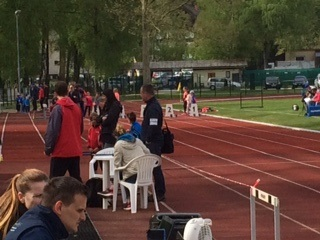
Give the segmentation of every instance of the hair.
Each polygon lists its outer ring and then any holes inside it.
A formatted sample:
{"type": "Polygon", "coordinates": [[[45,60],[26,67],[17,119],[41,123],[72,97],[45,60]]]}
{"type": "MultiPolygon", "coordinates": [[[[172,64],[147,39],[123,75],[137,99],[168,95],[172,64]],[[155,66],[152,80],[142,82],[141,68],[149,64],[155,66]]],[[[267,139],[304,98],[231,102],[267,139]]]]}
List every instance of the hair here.
{"type": "Polygon", "coordinates": [[[105,89],[103,92],[103,95],[107,96],[106,97],[106,102],[104,108],[107,112],[108,111],[113,103],[119,101],[116,98],[114,93],[113,90],[109,89],[105,89]]]}
{"type": "Polygon", "coordinates": [[[146,93],[152,96],[154,96],[154,89],[153,85],[149,84],[145,84],[147,85],[143,85],[141,88],[141,92],[146,93]]]}
{"type": "Polygon", "coordinates": [[[4,238],[9,229],[8,228],[13,221],[12,220],[17,217],[19,204],[20,202],[18,198],[18,191],[24,194],[31,190],[31,184],[37,182],[41,182],[43,181],[48,182],[49,180],[48,176],[42,171],[37,169],[26,169],[20,174],[16,174],[11,180],[5,192],[0,198],[0,231],[2,231],[4,238]]]}
{"type": "Polygon", "coordinates": [[[117,137],[118,137],[126,133],[126,129],[120,124],[117,124],[116,128],[114,132],[114,136],[117,137]]]}
{"type": "Polygon", "coordinates": [[[62,81],[58,81],[55,86],[55,92],[56,92],[58,96],[67,96],[68,92],[68,86],[66,82],[62,81]]]}
{"type": "Polygon", "coordinates": [[[67,206],[71,205],[74,201],[74,197],[78,194],[83,195],[87,197],[88,195],[88,190],[87,186],[82,183],[78,180],[72,177],[68,176],[63,176],[61,177],[55,177],[51,179],[44,189],[43,194],[41,205],[42,205],[46,207],[53,208],[56,202],[60,201],[64,202],[62,203],[67,206]]]}
{"type": "Polygon", "coordinates": [[[92,112],[90,115],[90,121],[92,126],[94,127],[98,127],[100,125],[100,121],[99,116],[96,112],[92,112]]]}
{"type": "Polygon", "coordinates": [[[129,118],[130,123],[134,123],[136,120],[136,114],[133,112],[131,112],[127,114],[128,120],[129,118]]]}

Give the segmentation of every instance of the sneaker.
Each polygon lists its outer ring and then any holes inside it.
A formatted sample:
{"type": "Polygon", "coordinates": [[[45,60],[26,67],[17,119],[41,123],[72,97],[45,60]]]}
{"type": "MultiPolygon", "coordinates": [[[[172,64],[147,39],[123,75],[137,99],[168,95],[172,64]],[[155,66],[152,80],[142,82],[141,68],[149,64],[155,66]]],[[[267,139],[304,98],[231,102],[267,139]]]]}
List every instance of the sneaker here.
{"type": "Polygon", "coordinates": [[[113,190],[109,190],[100,192],[96,193],[104,197],[109,197],[113,196],[113,190]]]}
{"type": "MultiPolygon", "coordinates": [[[[162,201],[163,203],[165,200],[165,196],[164,195],[159,197],[157,195],[157,201],[160,202],[162,201]]],[[[154,202],[153,195],[149,195],[151,196],[148,196],[148,202],[154,202]]]]}
{"type": "Polygon", "coordinates": [[[131,210],[131,204],[130,203],[126,203],[124,207],[122,208],[127,211],[131,210]]]}

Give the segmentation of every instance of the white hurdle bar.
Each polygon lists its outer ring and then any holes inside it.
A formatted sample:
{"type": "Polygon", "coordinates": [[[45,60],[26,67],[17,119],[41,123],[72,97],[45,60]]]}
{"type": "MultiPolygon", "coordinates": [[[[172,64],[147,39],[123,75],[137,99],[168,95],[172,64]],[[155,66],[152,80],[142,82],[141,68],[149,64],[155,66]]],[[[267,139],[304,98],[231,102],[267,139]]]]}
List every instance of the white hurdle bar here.
{"type": "Polygon", "coordinates": [[[250,188],[250,210],[251,230],[251,240],[256,240],[256,215],[255,200],[256,198],[261,200],[274,206],[274,230],[275,240],[280,240],[280,202],[278,198],[252,186],[250,188]]]}

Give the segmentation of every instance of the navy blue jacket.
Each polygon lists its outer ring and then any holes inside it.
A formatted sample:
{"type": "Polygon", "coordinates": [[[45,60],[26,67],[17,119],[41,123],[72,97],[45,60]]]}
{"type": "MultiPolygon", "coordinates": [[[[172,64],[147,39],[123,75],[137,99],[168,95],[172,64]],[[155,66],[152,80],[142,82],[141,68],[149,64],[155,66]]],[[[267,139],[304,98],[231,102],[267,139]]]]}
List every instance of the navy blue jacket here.
{"type": "Polygon", "coordinates": [[[15,223],[6,236],[5,240],[33,240],[37,239],[46,240],[55,240],[64,239],[68,237],[69,235],[66,229],[61,221],[57,215],[49,208],[39,205],[29,210],[15,223]]]}
{"type": "Polygon", "coordinates": [[[143,114],[144,118],[142,122],[141,140],[146,144],[151,143],[159,143],[161,146],[163,142],[162,128],[163,122],[163,114],[162,109],[160,104],[155,97],[153,97],[146,102],[146,106],[143,114]]]}

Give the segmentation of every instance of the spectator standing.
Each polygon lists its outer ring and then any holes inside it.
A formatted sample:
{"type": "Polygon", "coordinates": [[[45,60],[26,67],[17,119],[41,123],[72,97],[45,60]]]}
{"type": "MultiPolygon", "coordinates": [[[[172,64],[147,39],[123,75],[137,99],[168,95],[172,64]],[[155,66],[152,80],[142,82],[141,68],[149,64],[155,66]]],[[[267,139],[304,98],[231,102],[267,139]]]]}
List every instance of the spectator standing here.
{"type": "MultiPolygon", "coordinates": [[[[91,154],[91,158],[96,153],[102,148],[99,138],[101,131],[101,126],[97,123],[98,114],[94,112],[92,112],[90,116],[90,128],[88,129],[87,146],[91,154]]],[[[96,171],[98,167],[98,162],[95,162],[94,166],[94,170],[96,171]]],[[[100,166],[102,170],[102,163],[100,166]]]]}
{"type": "Polygon", "coordinates": [[[92,113],[93,99],[89,91],[86,94],[85,99],[86,97],[86,104],[84,116],[88,113],[88,117],[90,117],[91,111],[92,113]]]}
{"type": "Polygon", "coordinates": [[[16,98],[16,108],[17,112],[20,112],[21,110],[22,102],[22,98],[20,94],[18,94],[16,98]]]}
{"type": "Polygon", "coordinates": [[[64,176],[62,177],[58,177],[52,178],[44,188],[41,204],[27,211],[16,223],[11,229],[7,236],[6,240],[43,239],[49,240],[66,239],[69,235],[69,233],[74,233],[78,231],[79,223],[85,221],[86,217],[85,213],[87,200],[88,190],[86,186],[72,177],[64,176]]]}
{"type": "MultiPolygon", "coordinates": [[[[155,98],[154,89],[151,84],[147,84],[142,86],[140,90],[141,98],[146,104],[143,114],[143,118],[141,135],[141,139],[153,155],[155,154],[161,157],[161,149],[163,145],[162,124],[163,126],[163,114],[161,106],[157,99],[155,98]]],[[[165,201],[165,194],[166,190],[165,185],[165,181],[161,166],[154,167],[153,173],[155,182],[155,188],[157,196],[158,201],[165,201]]]]}
{"type": "Polygon", "coordinates": [[[110,89],[106,89],[102,92],[105,97],[106,101],[102,110],[102,114],[100,115],[102,128],[101,131],[100,140],[103,144],[103,148],[113,147],[116,141],[116,139],[114,135],[113,134],[118,122],[119,116],[122,110],[122,107],[120,103],[116,98],[113,91],[110,89]]]}
{"type": "Polygon", "coordinates": [[[38,96],[41,109],[43,110],[43,105],[45,97],[44,92],[44,90],[42,85],[40,85],[39,94],[39,96],[38,96]]]}
{"type": "Polygon", "coordinates": [[[114,90],[113,91],[116,98],[120,103],[120,94],[118,88],[114,88],[114,90]]]}
{"type": "Polygon", "coordinates": [[[16,174],[11,180],[5,192],[0,198],[0,239],[3,239],[14,223],[29,209],[37,205],[41,202],[43,190],[49,179],[47,175],[43,171],[36,169],[26,169],[20,174],[16,174]]]}
{"type": "MultiPolygon", "coordinates": [[[[130,162],[133,158],[141,156],[150,153],[149,149],[146,147],[140,139],[136,138],[130,133],[125,133],[119,137],[114,147],[114,164],[116,168],[123,166],[130,162]]],[[[137,173],[137,168],[132,164],[131,167],[122,171],[122,179],[127,182],[132,183],[136,183],[137,173]]],[[[130,198],[130,194],[129,189],[125,188],[127,199],[127,201],[124,207],[124,210],[131,210],[130,198]]]]}
{"type": "Polygon", "coordinates": [[[31,83],[30,90],[30,96],[32,100],[32,103],[33,111],[37,111],[37,102],[39,95],[39,88],[33,83],[32,85],[31,83]]]}
{"type": "Polygon", "coordinates": [[[187,97],[189,93],[189,91],[188,87],[184,86],[186,87],[183,87],[183,104],[184,114],[187,114],[187,97]]]}
{"type": "Polygon", "coordinates": [[[50,171],[50,178],[58,176],[63,176],[68,170],[69,175],[81,181],[80,172],[80,157],[82,154],[82,142],[81,137],[83,130],[83,120],[82,113],[79,107],[67,96],[68,94],[67,84],[60,80],[55,86],[55,91],[57,95],[57,101],[51,112],[45,136],[45,153],[47,156],[51,156],[50,171]]]}
{"type": "Polygon", "coordinates": [[[135,137],[140,139],[141,137],[141,127],[140,122],[139,124],[136,120],[136,114],[133,112],[131,112],[127,114],[127,117],[131,125],[129,132],[130,133],[135,137]]]}

